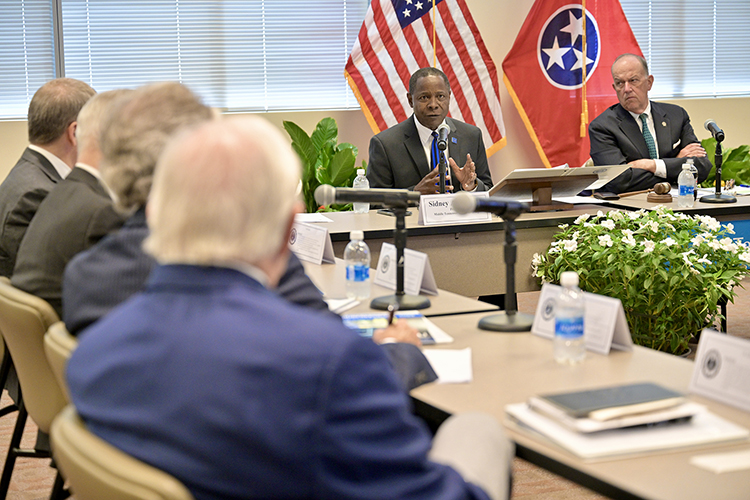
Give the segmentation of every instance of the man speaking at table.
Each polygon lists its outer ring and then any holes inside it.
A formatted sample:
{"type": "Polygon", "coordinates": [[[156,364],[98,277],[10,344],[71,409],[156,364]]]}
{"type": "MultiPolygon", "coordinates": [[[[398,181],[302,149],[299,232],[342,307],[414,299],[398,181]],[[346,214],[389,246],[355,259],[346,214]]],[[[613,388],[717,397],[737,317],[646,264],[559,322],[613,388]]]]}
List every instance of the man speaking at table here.
{"type": "Polygon", "coordinates": [[[370,142],[367,175],[371,188],[407,188],[426,195],[439,193],[439,177],[438,173],[439,153],[437,146],[438,130],[443,123],[450,128],[445,153],[448,166],[446,173],[446,191],[485,191],[493,186],[481,132],[479,128],[448,117],[451,95],[450,84],[445,74],[437,68],[428,67],[417,70],[410,78],[407,100],[414,111],[413,116],[373,137],[370,142]]]}
{"type": "Polygon", "coordinates": [[[179,137],[164,150],[156,167],[147,213],[150,233],[143,247],[158,260],[145,288],[85,331],[66,368],[71,400],[92,432],[124,451],[175,476],[188,487],[197,500],[254,498],[419,499],[465,500],[507,498],[512,448],[497,421],[486,415],[464,414],[443,424],[432,447],[428,431],[412,416],[408,401],[382,349],[327,314],[292,304],[272,291],[287,267],[289,233],[301,204],[295,196],[300,176],[300,162],[279,131],[259,117],[210,121],[179,137]]]}
{"type": "Polygon", "coordinates": [[[631,167],[603,187],[600,191],[620,193],[651,189],[656,183],[668,181],[674,185],[687,158],[692,157],[698,172],[698,181],[702,182],[708,175],[711,165],[702,146],[695,135],[687,113],[683,108],[675,105],[650,101],[648,95],[654,80],[643,57],[631,53],[618,56],[612,66],[613,87],[620,103],[608,108],[590,124],[590,155],[595,165],[610,165],[627,164],[631,167]]]}

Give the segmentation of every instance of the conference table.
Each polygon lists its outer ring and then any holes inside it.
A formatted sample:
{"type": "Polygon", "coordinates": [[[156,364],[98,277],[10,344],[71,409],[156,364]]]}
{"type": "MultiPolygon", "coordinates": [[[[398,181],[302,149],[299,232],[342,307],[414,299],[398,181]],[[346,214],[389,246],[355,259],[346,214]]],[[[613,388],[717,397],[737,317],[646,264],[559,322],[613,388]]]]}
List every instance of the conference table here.
{"type": "MultiPolygon", "coordinates": [[[[426,253],[428,257],[438,288],[469,297],[492,295],[505,293],[505,267],[503,246],[506,223],[499,217],[493,217],[491,221],[454,224],[420,225],[418,221],[418,208],[410,208],[411,215],[406,216],[406,226],[408,230],[407,248],[426,253]]],[[[534,253],[542,253],[547,249],[560,224],[571,223],[579,216],[585,213],[595,214],[598,210],[607,211],[612,209],[601,205],[583,204],[571,210],[522,214],[516,221],[517,235],[516,292],[540,290],[538,279],[531,277],[531,261],[534,253]]],[[[350,238],[349,233],[353,230],[362,230],[372,255],[372,268],[377,265],[382,243],[392,243],[396,218],[371,210],[367,213],[339,212],[324,213],[332,222],[314,223],[328,230],[336,256],[342,259],[344,249],[350,238]]]]}
{"type": "MultiPolygon", "coordinates": [[[[431,307],[421,310],[422,314],[427,317],[484,312],[495,312],[499,310],[497,306],[447,291],[438,289],[438,295],[422,295],[430,300],[431,307]]],[[[303,261],[303,265],[307,274],[326,299],[342,299],[346,297],[345,273],[345,265],[342,259],[336,258],[334,264],[314,264],[303,261]]],[[[371,298],[395,294],[393,290],[372,283],[374,272],[370,272],[371,290],[370,298],[362,301],[354,307],[345,311],[344,314],[361,314],[377,312],[369,306],[371,298]]]]}
{"type": "MultiPolygon", "coordinates": [[[[487,412],[503,422],[509,435],[516,443],[518,456],[605,495],[617,499],[649,499],[664,500],[719,499],[726,500],[750,498],[750,470],[714,474],[689,463],[690,458],[696,455],[750,450],[750,440],[652,452],[594,461],[580,459],[542,436],[519,426],[506,418],[504,407],[508,404],[525,402],[533,395],[637,382],[653,381],[686,394],[693,369],[693,361],[637,346],[631,351],[613,351],[607,356],[587,352],[586,360],[577,366],[560,365],[553,360],[551,341],[528,333],[503,334],[480,331],[476,324],[485,313],[431,318],[434,323],[455,338],[454,344],[431,348],[472,349],[473,381],[467,384],[428,384],[411,391],[417,413],[434,426],[452,414],[473,411],[487,412]]],[[[746,428],[750,428],[750,413],[697,396],[690,396],[691,400],[705,405],[714,413],[746,428]]]]}

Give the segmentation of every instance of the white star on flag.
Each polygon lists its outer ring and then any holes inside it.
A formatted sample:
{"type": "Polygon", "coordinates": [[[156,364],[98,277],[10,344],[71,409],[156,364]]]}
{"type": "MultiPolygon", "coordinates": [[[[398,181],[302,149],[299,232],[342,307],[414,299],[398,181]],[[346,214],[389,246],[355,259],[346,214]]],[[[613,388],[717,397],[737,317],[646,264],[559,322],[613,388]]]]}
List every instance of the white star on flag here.
{"type": "Polygon", "coordinates": [[[565,69],[563,60],[562,59],[565,54],[570,50],[570,47],[559,48],[557,36],[554,40],[553,47],[548,49],[541,49],[549,56],[549,60],[546,69],[550,69],[553,64],[557,64],[561,69],[565,69]]]}
{"type": "Polygon", "coordinates": [[[583,34],[583,27],[582,18],[580,19],[576,18],[572,11],[569,11],[569,24],[565,27],[560,29],[561,32],[565,32],[570,34],[571,38],[571,45],[574,45],[579,37],[583,34]]]}
{"type": "Polygon", "coordinates": [[[410,15],[410,10],[406,9],[403,12],[403,16],[405,17],[409,17],[410,15]]]}
{"type": "MultiPolygon", "coordinates": [[[[581,69],[582,67],[582,63],[583,53],[580,51],[574,48],[573,50],[577,60],[575,64],[569,69],[572,71],[576,69],[581,69]]],[[[586,64],[587,66],[595,61],[587,57],[586,58],[586,64]]]]}

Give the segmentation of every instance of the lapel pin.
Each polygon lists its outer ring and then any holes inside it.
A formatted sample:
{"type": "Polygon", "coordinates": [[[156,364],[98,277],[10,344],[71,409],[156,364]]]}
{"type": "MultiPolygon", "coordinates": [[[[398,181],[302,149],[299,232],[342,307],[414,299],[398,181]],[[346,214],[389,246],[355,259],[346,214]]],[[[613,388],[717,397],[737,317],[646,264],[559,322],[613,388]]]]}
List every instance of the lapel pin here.
{"type": "Polygon", "coordinates": [[[667,126],[666,122],[663,121],[662,124],[663,127],[666,127],[667,126]]]}
{"type": "Polygon", "coordinates": [[[453,144],[457,144],[457,140],[454,136],[453,138],[452,136],[451,141],[453,144]]]}

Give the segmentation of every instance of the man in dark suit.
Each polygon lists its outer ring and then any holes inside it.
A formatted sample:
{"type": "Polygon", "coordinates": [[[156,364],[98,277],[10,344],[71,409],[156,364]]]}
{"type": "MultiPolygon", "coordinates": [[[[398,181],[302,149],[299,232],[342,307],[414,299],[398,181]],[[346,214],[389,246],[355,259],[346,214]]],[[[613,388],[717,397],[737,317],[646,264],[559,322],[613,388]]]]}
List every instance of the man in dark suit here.
{"type": "Polygon", "coordinates": [[[468,483],[456,469],[429,460],[430,435],[414,416],[382,350],[329,316],[288,302],[272,291],[287,266],[289,233],[301,205],[296,196],[300,172],[300,162],[279,130],[259,117],[209,121],[172,142],[161,156],[154,177],[147,218],[151,232],[144,245],[158,262],[144,292],[136,295],[85,331],[66,368],[72,400],[91,431],[116,447],[181,479],[197,500],[247,498],[250,491],[256,498],[419,499],[469,499],[506,498],[508,493],[508,463],[512,449],[494,419],[482,420],[485,429],[459,446],[475,449],[478,467],[459,462],[476,483],[468,483]]]}
{"type": "Polygon", "coordinates": [[[90,247],[110,232],[120,227],[124,221],[124,216],[115,211],[111,194],[98,173],[101,155],[99,144],[100,126],[108,107],[114,100],[127,94],[129,90],[119,90],[99,94],[90,99],[78,115],[76,133],[78,148],[78,161],[69,175],[54,187],[40,205],[26,232],[18,251],[16,263],[11,282],[18,288],[46,300],[62,317],[62,276],[66,265],[74,255],[90,247]]]}
{"type": "Polygon", "coordinates": [[[60,78],[48,82],[37,90],[30,103],[28,114],[28,135],[30,144],[0,186],[0,276],[11,277],[14,268],[17,252],[26,230],[41,202],[53,187],[67,175],[76,163],[77,145],[75,135],[77,115],[83,106],[96,92],[84,82],[67,78],[60,78]]]}
{"type": "Polygon", "coordinates": [[[711,168],[711,164],[695,134],[686,111],[679,106],[649,101],[648,95],[653,83],[653,76],[649,74],[647,63],[643,57],[632,54],[619,55],[612,66],[613,86],[620,103],[609,107],[589,125],[590,143],[590,155],[595,165],[608,165],[629,164],[630,168],[604,186],[601,191],[620,193],[650,189],[657,183],[666,181],[675,184],[687,158],[693,158],[697,169],[699,183],[706,179],[711,168]]]}
{"type": "Polygon", "coordinates": [[[445,122],[450,128],[446,152],[448,160],[451,190],[483,191],[493,187],[480,128],[447,117],[450,104],[451,89],[446,75],[437,68],[428,67],[417,70],[410,78],[407,99],[414,112],[412,117],[374,136],[370,141],[367,175],[371,188],[405,188],[425,194],[439,193],[438,183],[439,179],[437,164],[433,165],[433,143],[436,139],[432,134],[445,122]],[[457,162],[466,162],[460,168],[457,162]]]}

